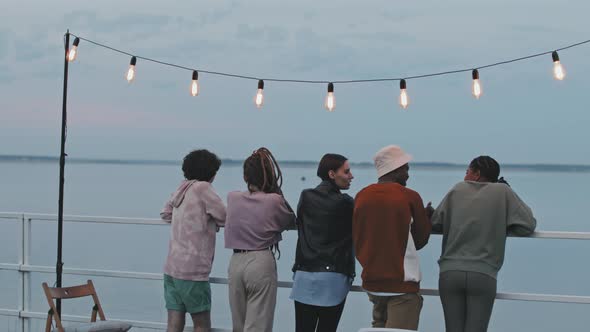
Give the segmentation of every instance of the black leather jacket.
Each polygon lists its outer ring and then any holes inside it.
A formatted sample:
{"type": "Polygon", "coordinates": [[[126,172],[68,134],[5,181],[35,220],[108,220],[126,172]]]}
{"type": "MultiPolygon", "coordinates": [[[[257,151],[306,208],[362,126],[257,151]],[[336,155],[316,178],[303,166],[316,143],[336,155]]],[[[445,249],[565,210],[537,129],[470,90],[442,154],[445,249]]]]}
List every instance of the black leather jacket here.
{"type": "Polygon", "coordinates": [[[352,218],[354,206],[354,199],[346,194],[342,194],[337,186],[329,181],[324,181],[314,189],[306,189],[301,194],[297,210],[298,241],[296,251],[296,259],[292,271],[325,272],[338,272],[354,278],[355,274],[355,256],[353,251],[352,232],[352,218]]]}

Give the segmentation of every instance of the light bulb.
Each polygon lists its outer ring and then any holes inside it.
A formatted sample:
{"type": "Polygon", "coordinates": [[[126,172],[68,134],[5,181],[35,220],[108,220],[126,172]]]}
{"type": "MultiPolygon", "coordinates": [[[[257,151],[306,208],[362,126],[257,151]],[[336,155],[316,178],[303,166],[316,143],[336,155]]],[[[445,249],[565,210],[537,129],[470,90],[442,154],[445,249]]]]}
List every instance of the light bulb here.
{"type": "Polygon", "coordinates": [[[263,104],[264,100],[263,92],[264,88],[264,82],[263,80],[259,80],[258,83],[258,89],[256,94],[254,98],[254,102],[257,108],[261,108],[263,104]]]}
{"type": "Polygon", "coordinates": [[[197,96],[199,93],[198,74],[198,72],[197,71],[193,71],[191,87],[190,91],[192,96],[197,96]]]}
{"type": "Polygon", "coordinates": [[[77,55],[77,48],[76,46],[72,46],[68,53],[68,61],[71,62],[75,60],[77,55]]]}
{"type": "Polygon", "coordinates": [[[334,111],[336,105],[335,104],[334,87],[333,83],[329,83],[328,86],[328,91],[327,95],[325,99],[324,107],[329,111],[331,112],[334,111]]]}
{"type": "Polygon", "coordinates": [[[409,98],[406,89],[406,83],[405,79],[402,79],[400,82],[400,93],[399,102],[402,108],[405,109],[408,107],[409,103],[409,98]]]}
{"type": "Polygon", "coordinates": [[[130,83],[134,80],[135,76],[135,72],[136,58],[134,55],[131,59],[128,71],[126,77],[127,81],[130,83]]]}
{"type": "Polygon", "coordinates": [[[554,63],[554,75],[555,79],[559,80],[563,80],[565,77],[565,71],[563,67],[560,62],[561,61],[558,61],[554,63]]]}
{"type": "Polygon", "coordinates": [[[558,80],[562,80],[565,78],[566,74],[565,70],[560,62],[559,57],[559,56],[556,50],[552,53],[552,57],[554,64],[553,70],[554,78],[558,80]]]}
{"type": "Polygon", "coordinates": [[[481,83],[480,82],[479,77],[479,73],[477,69],[474,69],[472,72],[473,83],[472,88],[472,92],[473,96],[477,99],[479,99],[482,93],[481,83]]]}
{"type": "Polygon", "coordinates": [[[77,55],[77,49],[80,41],[78,37],[77,36],[74,40],[73,44],[69,51],[68,52],[67,59],[69,62],[73,62],[76,59],[77,55]]]}

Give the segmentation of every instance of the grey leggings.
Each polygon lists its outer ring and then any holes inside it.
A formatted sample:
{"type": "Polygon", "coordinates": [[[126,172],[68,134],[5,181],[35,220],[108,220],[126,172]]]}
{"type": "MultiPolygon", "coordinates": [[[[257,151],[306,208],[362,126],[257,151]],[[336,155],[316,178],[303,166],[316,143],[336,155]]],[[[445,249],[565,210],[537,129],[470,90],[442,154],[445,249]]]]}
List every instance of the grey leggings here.
{"type": "Polygon", "coordinates": [[[481,273],[461,271],[448,271],[440,274],[439,279],[439,284],[440,296],[443,307],[445,319],[446,332],[486,332],[491,315],[496,294],[497,286],[497,280],[487,275],[481,273]]]}

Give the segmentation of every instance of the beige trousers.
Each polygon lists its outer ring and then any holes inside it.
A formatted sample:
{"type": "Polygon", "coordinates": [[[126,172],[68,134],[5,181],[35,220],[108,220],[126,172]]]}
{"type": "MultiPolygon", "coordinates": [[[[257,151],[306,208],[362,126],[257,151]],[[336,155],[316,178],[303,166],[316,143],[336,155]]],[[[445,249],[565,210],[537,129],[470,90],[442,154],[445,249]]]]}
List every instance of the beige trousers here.
{"type": "Polygon", "coordinates": [[[377,296],[369,294],[369,298],[373,305],[373,327],[404,329],[418,331],[419,317],[423,304],[423,300],[422,296],[416,293],[410,293],[397,296],[377,296]]]}
{"type": "Polygon", "coordinates": [[[264,250],[241,253],[234,253],[231,259],[228,271],[229,287],[229,301],[232,314],[233,332],[272,332],[277,293],[277,271],[275,258],[270,250],[264,250]]]}

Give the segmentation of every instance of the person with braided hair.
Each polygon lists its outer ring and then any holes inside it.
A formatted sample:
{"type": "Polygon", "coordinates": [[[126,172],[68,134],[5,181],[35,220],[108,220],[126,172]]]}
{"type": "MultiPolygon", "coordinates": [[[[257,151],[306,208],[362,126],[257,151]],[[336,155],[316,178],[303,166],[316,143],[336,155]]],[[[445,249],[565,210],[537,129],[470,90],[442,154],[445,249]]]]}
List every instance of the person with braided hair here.
{"type": "Polygon", "coordinates": [[[447,194],[432,215],[433,232],[443,233],[442,252],[439,261],[440,270],[439,281],[440,296],[445,318],[446,332],[486,332],[496,295],[498,273],[503,265],[507,235],[526,236],[531,235],[536,227],[536,221],[530,208],[525,204],[500,175],[500,166],[497,161],[487,155],[474,158],[467,169],[464,181],[457,184],[447,194]]]}
{"type": "Polygon", "coordinates": [[[260,148],[244,161],[243,176],[248,190],[229,192],[227,200],[227,215],[225,227],[225,247],[234,251],[228,268],[229,290],[229,299],[234,332],[272,332],[277,292],[277,271],[275,255],[281,256],[278,245],[282,238],[281,233],[287,229],[295,229],[295,214],[283,196],[281,191],[282,175],[279,165],[270,151],[265,148],[260,148]]]}

